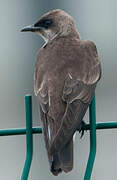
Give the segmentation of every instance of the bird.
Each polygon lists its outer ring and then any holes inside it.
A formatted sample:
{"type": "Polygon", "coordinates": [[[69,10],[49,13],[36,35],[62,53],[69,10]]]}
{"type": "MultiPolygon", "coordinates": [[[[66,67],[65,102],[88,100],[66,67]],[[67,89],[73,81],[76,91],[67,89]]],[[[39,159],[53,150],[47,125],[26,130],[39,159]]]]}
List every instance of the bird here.
{"type": "Polygon", "coordinates": [[[95,43],[89,40],[82,40],[78,31],[73,17],[63,10],[59,9],[54,9],[42,15],[40,19],[35,23],[26,27],[22,28],[21,32],[33,32],[41,36],[45,40],[45,44],[42,46],[37,54],[37,59],[35,64],[34,77],[34,92],[37,97],[39,105],[40,113],[40,119],[41,119],[46,149],[51,173],[56,176],[62,172],[69,173],[73,168],[73,137],[77,130],[81,130],[83,122],[83,118],[91,102],[95,92],[96,86],[101,77],[101,66],[98,55],[97,49],[95,43]]]}

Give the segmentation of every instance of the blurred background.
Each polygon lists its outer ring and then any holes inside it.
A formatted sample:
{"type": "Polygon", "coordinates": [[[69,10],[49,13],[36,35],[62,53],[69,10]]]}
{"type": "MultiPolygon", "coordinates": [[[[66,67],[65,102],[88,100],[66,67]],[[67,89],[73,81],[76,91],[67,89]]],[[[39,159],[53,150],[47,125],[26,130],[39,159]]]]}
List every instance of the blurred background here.
{"type": "MultiPolygon", "coordinates": [[[[93,41],[96,43],[102,67],[102,78],[97,88],[96,93],[97,121],[117,121],[117,78],[117,52],[116,39],[117,25],[116,21],[117,13],[117,1],[113,0],[86,0],[88,1],[80,0],[61,0],[57,1],[53,0],[48,1],[46,0],[11,0],[13,1],[5,0],[0,0],[0,128],[16,128],[25,126],[25,120],[24,97],[26,93],[31,93],[33,97],[33,125],[35,126],[40,125],[37,102],[33,92],[33,78],[35,59],[36,54],[39,48],[43,45],[44,41],[38,36],[32,33],[20,33],[20,29],[25,26],[33,23],[40,18],[42,14],[52,9],[60,8],[71,14],[75,20],[82,39],[88,39],[93,41]]],[[[116,174],[117,170],[117,130],[101,130],[97,132],[97,153],[92,175],[92,180],[115,180],[117,176],[116,174]]],[[[0,137],[0,180],[18,180],[20,179],[25,159],[25,136],[13,136],[11,137],[0,137]]],[[[77,132],[74,151],[74,169],[71,173],[67,174],[62,173],[60,176],[56,177],[57,180],[72,180],[70,179],[79,180],[83,180],[84,175],[89,152],[89,132],[86,132],[82,140],[77,132]]],[[[34,180],[43,179],[54,180],[55,178],[49,171],[48,162],[43,137],[42,135],[34,135],[34,155],[30,173],[29,180],[34,180]]],[[[88,122],[88,112],[84,119],[88,122]]]]}

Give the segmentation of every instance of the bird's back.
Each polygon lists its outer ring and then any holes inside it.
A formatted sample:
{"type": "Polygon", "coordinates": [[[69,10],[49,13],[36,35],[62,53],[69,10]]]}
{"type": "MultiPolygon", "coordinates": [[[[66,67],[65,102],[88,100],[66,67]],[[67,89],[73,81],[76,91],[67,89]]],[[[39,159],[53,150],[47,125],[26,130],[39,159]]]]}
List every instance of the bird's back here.
{"type": "Polygon", "coordinates": [[[71,75],[73,79],[81,80],[85,83],[90,84],[97,82],[100,77],[100,62],[99,62],[96,48],[93,42],[89,41],[85,41],[78,39],[74,37],[59,37],[52,42],[46,45],[45,47],[41,48],[37,56],[37,60],[35,68],[35,77],[36,75],[35,82],[35,91],[38,91],[44,82],[46,83],[48,87],[48,91],[52,92],[52,96],[57,100],[59,97],[62,102],[62,91],[64,86],[65,80],[69,74],[71,75]],[[97,69],[96,71],[94,70],[97,69]]]}
{"type": "Polygon", "coordinates": [[[100,77],[101,71],[96,48],[93,42],[89,41],[83,41],[74,37],[59,37],[54,40],[50,43],[45,46],[46,47],[41,48],[37,56],[37,61],[35,67],[35,91],[39,98],[39,102],[41,107],[41,120],[43,124],[46,146],[48,152],[48,156],[51,168],[52,174],[56,175],[63,170],[67,172],[73,169],[73,144],[72,137],[78,126],[79,127],[83,117],[93,96],[96,85],[100,77]],[[51,155],[54,157],[51,159],[51,155]],[[53,159],[52,165],[51,163],[53,159]]]}

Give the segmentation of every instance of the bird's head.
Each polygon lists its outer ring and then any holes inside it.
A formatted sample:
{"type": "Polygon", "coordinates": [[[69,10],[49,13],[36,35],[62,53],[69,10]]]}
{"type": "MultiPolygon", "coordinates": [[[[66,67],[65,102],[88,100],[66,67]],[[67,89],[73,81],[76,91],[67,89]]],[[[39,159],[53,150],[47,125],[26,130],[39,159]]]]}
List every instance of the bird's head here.
{"type": "Polygon", "coordinates": [[[75,35],[79,37],[78,33],[76,29],[75,24],[73,19],[69,14],[62,10],[58,9],[54,10],[53,10],[45,14],[41,17],[39,21],[38,21],[32,25],[24,27],[21,31],[22,32],[28,32],[26,31],[35,32],[37,34],[42,36],[46,42],[52,41],[54,38],[60,36],[75,35]]]}

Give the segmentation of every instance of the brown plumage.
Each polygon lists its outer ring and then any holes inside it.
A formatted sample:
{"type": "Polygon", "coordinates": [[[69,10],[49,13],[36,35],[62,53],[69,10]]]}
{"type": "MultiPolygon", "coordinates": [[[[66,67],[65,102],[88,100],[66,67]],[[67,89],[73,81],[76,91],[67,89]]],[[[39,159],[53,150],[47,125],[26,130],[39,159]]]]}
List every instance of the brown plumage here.
{"type": "Polygon", "coordinates": [[[37,56],[37,59],[35,67],[35,92],[38,98],[40,106],[40,116],[43,126],[43,130],[47,152],[51,171],[54,175],[58,175],[61,171],[68,172],[72,170],[73,166],[73,136],[75,132],[81,125],[82,120],[91,101],[95,91],[96,85],[100,78],[101,74],[101,69],[95,44],[90,41],[85,41],[81,40],[77,31],[72,17],[65,12],[61,10],[53,10],[41,17],[41,19],[36,23],[33,26],[24,28],[22,31],[32,31],[43,36],[48,43],[41,48],[37,56]]]}

